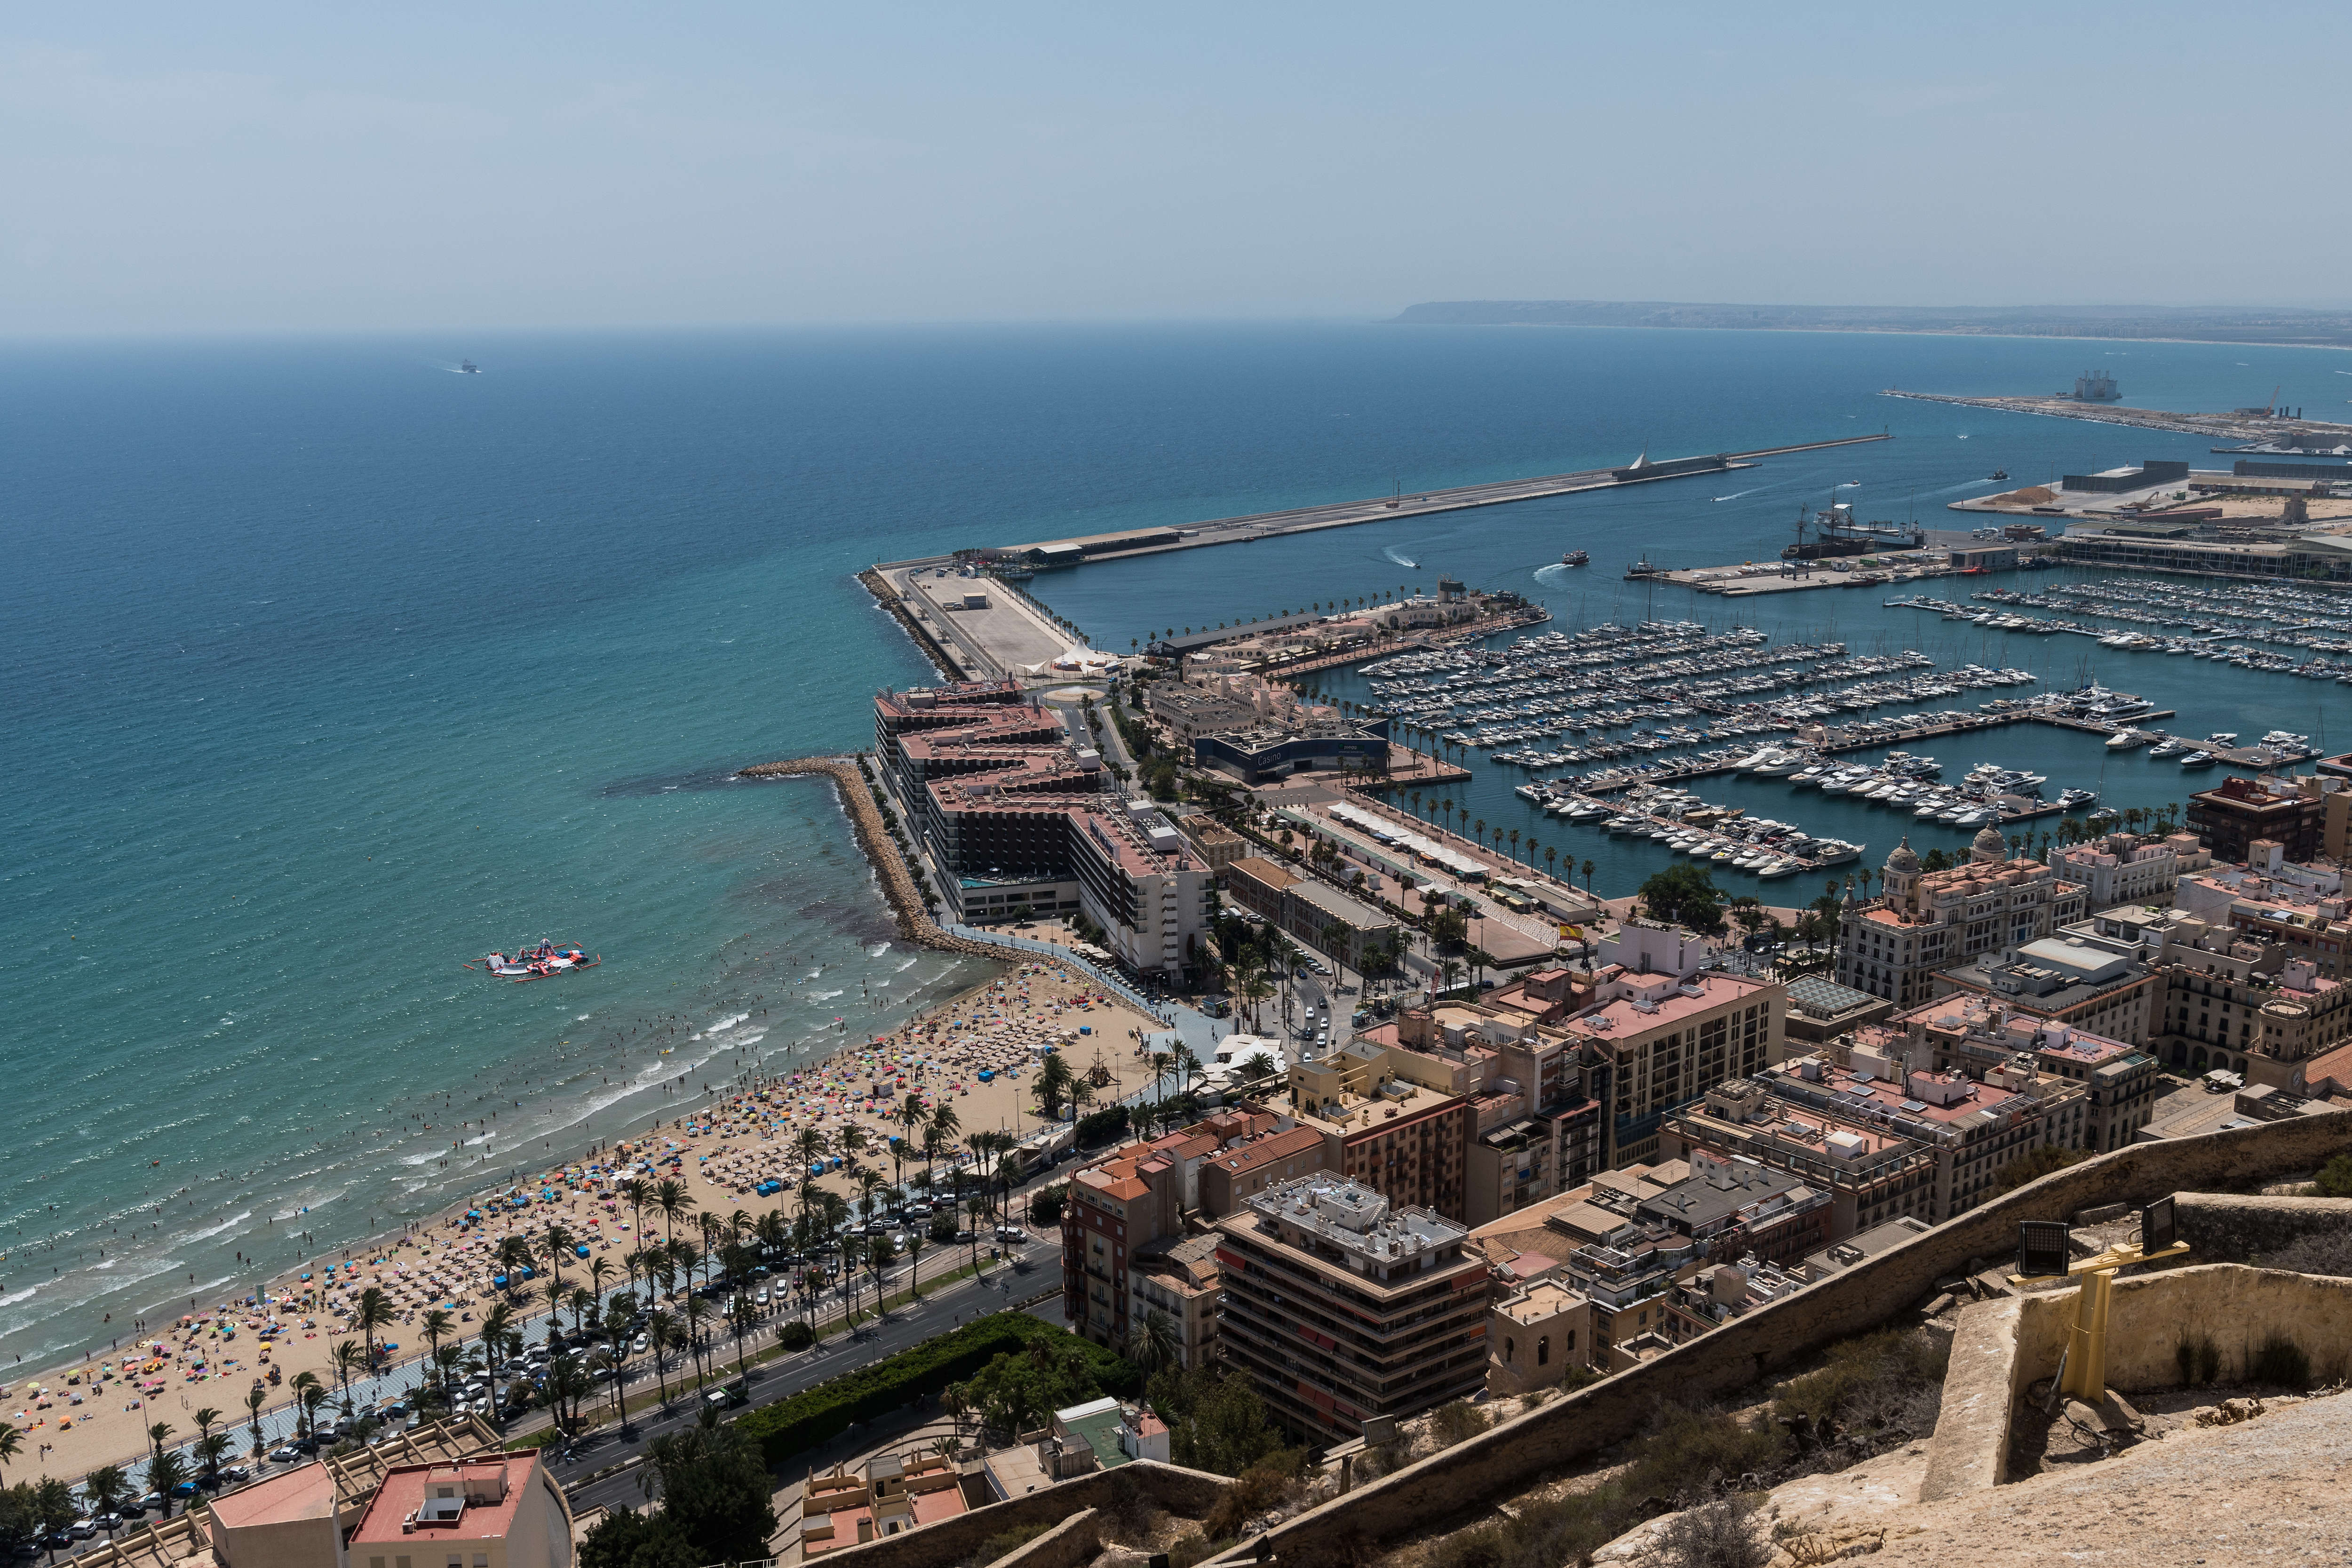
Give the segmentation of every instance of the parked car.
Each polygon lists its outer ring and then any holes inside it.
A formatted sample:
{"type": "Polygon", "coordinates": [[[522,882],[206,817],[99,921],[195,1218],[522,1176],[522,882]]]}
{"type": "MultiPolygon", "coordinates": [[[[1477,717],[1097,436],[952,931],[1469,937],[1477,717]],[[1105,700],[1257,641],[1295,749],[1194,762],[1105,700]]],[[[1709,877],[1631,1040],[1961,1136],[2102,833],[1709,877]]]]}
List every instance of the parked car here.
{"type": "Polygon", "coordinates": [[[292,1463],[297,1461],[303,1456],[292,1444],[281,1446],[271,1451],[268,1457],[274,1461],[284,1463],[292,1463]]]}

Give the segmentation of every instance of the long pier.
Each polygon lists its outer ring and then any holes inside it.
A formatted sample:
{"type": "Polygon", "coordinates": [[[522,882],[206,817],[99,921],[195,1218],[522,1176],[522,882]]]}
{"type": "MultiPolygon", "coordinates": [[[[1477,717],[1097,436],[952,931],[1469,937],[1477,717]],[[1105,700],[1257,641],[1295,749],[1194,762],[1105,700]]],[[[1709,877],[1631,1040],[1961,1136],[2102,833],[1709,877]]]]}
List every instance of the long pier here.
{"type": "MultiPolygon", "coordinates": [[[[1890,434],[1881,433],[1710,456],[1718,460],[1698,467],[1702,459],[1675,459],[1634,466],[1579,471],[1211,520],[1175,528],[1175,541],[1087,552],[1087,560],[1163,552],[1737,470],[1769,457],[1889,440],[1890,434]]],[[[1089,543],[1118,535],[1085,537],[1010,547],[1005,553],[1016,554],[1054,544],[1089,543]]]]}

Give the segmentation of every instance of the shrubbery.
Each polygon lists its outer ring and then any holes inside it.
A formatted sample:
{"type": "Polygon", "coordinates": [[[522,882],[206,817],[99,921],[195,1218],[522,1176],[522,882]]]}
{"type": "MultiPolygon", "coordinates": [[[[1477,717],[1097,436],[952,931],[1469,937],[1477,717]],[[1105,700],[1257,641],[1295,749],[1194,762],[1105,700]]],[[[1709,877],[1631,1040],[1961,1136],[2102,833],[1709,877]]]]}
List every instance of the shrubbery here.
{"type": "Polygon", "coordinates": [[[976,1374],[999,1354],[1023,1351],[1045,1336],[1077,1346],[1087,1357],[1091,1372],[1105,1392],[1132,1397],[1140,1377],[1126,1361],[1024,1312],[1000,1312],[743,1415],[735,1425],[761,1446],[769,1464],[776,1464],[859,1423],[896,1411],[976,1374]]]}

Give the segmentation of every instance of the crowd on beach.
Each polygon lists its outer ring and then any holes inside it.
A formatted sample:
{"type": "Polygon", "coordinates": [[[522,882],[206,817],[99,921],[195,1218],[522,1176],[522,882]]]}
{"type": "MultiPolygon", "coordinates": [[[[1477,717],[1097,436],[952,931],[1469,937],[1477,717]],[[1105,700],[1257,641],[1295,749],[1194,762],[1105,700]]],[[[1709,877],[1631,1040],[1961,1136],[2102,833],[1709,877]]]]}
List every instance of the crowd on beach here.
{"type": "Polygon", "coordinates": [[[854,1199],[860,1165],[943,1171],[972,1159],[971,1134],[1041,1128],[1026,1093],[1048,1051],[1065,1052],[1075,1077],[1102,1076],[1106,1098],[1139,1089],[1151,1069],[1139,1059],[1145,1037],[1160,1025],[1071,966],[1043,958],[1019,966],[882,1034],[788,1072],[750,1079],[693,1112],[552,1167],[330,1261],[315,1259],[251,1295],[190,1312],[100,1356],[0,1390],[0,1413],[36,1449],[43,1473],[70,1477],[144,1453],[149,1426],[165,1420],[187,1436],[192,1409],[210,1404],[241,1419],[247,1390],[258,1384],[275,1409],[284,1382],[307,1370],[336,1388],[335,1343],[372,1338],[382,1365],[396,1365],[426,1347],[415,1342],[430,1312],[445,1313],[455,1339],[469,1339],[492,1303],[530,1290],[543,1308],[547,1285],[624,1284],[630,1255],[677,1229],[681,1214],[792,1213],[808,1186],[854,1199]],[[630,1201],[631,1182],[677,1182],[685,1201],[668,1215],[630,1201]],[[378,1290],[384,1320],[360,1334],[361,1300],[378,1290]],[[535,1256],[519,1265],[516,1237],[535,1256]]]}

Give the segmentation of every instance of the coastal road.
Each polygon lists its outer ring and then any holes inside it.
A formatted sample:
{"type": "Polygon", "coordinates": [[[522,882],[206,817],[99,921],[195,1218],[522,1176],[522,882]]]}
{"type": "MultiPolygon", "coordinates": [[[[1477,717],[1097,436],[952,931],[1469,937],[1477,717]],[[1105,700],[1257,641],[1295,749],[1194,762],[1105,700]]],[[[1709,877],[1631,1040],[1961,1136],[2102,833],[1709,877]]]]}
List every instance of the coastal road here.
{"type": "MultiPolygon", "coordinates": [[[[1024,1298],[1052,1289],[1054,1297],[1029,1309],[1045,1321],[1060,1324],[1060,1247],[1058,1237],[1034,1238],[1012,1251],[1028,1268],[999,1268],[983,1279],[959,1281],[856,1332],[837,1334],[807,1351],[752,1370],[752,1407],[772,1405],[828,1379],[895,1354],[1024,1298]]],[[[701,1402],[689,1384],[675,1395],[669,1411],[639,1415],[630,1436],[610,1426],[587,1436],[566,1458],[552,1461],[550,1471],[570,1492],[574,1511],[593,1506],[636,1505],[645,1500],[643,1464],[608,1476],[598,1473],[643,1456],[656,1438],[683,1430],[698,1421],[701,1402]]],[[[855,1428],[839,1440],[856,1445],[858,1436],[855,1428]]]]}

